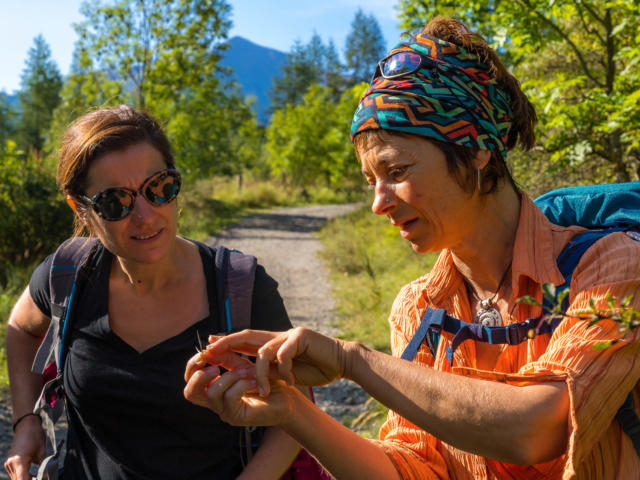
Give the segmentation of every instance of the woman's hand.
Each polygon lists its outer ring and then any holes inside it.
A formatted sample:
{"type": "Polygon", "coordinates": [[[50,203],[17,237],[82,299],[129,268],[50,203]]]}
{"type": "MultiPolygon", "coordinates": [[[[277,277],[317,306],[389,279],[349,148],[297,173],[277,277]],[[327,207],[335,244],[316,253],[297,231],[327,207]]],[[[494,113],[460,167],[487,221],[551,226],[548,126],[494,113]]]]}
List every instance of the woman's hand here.
{"type": "Polygon", "coordinates": [[[251,368],[227,372],[221,375],[217,366],[207,366],[187,373],[187,384],[184,390],[185,398],[193,403],[208,408],[218,414],[224,422],[237,426],[247,426],[251,425],[268,426],[281,425],[287,417],[293,410],[293,396],[305,397],[294,387],[289,387],[279,380],[274,380],[270,388],[271,393],[268,398],[263,398],[258,395],[255,377],[255,369],[251,368]]]}
{"type": "Polygon", "coordinates": [[[309,386],[326,384],[344,376],[348,366],[348,342],[325,336],[305,328],[299,327],[283,332],[274,332],[247,330],[222,337],[211,336],[206,351],[207,358],[216,357],[228,358],[229,351],[255,356],[256,360],[255,366],[257,386],[261,396],[267,396],[270,391],[269,377],[283,379],[290,385],[296,384],[309,386]]]}
{"type": "Polygon", "coordinates": [[[32,478],[29,472],[31,463],[39,463],[44,459],[45,453],[45,436],[41,426],[39,418],[34,416],[29,416],[20,422],[17,426],[12,445],[9,452],[7,460],[5,461],[4,466],[10,476],[11,480],[29,480],[32,478]]]}

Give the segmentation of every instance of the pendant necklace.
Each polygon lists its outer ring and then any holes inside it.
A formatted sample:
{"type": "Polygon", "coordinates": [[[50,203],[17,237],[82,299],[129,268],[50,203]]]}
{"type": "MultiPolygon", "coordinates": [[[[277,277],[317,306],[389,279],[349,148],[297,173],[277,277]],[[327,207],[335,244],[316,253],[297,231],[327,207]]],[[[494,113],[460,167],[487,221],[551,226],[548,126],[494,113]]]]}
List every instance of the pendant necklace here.
{"type": "Polygon", "coordinates": [[[502,323],[502,319],[501,315],[493,303],[493,302],[501,288],[511,266],[511,261],[505,270],[494,294],[490,297],[483,300],[479,298],[474,289],[467,281],[466,283],[469,291],[477,302],[477,311],[474,317],[474,322],[489,327],[500,326],[502,323]]]}

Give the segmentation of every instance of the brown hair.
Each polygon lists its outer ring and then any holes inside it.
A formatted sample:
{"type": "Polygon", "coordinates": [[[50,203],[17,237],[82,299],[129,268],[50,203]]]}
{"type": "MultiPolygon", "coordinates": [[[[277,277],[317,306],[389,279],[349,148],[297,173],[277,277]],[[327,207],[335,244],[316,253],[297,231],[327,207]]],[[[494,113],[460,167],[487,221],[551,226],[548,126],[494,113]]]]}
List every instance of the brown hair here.
{"type": "MultiPolygon", "coordinates": [[[[146,142],[160,152],[168,168],[175,168],[175,161],[167,138],[158,121],[148,113],[126,105],[120,105],[115,107],[99,109],[88,113],[75,120],[67,129],[63,135],[58,157],[57,181],[60,189],[66,195],[70,195],[74,200],[79,210],[83,204],[78,197],[85,193],[87,175],[92,162],[107,153],[123,150],[135,144],[146,142]]],[[[81,233],[85,227],[76,216],[74,235],[81,233]]]]}
{"type": "MultiPolygon", "coordinates": [[[[534,129],[537,119],[535,109],[522,90],[519,81],[507,71],[495,51],[487,43],[482,36],[469,30],[464,23],[456,19],[435,17],[420,32],[456,44],[477,55],[482,62],[488,65],[498,87],[509,95],[512,114],[512,123],[505,145],[509,151],[519,144],[522,149],[529,150],[535,145],[535,133],[534,129]]],[[[449,171],[464,190],[472,194],[476,187],[476,175],[473,161],[479,149],[466,147],[451,143],[428,138],[433,143],[441,149],[446,157],[449,171]]],[[[507,167],[504,156],[499,152],[492,152],[491,160],[482,171],[480,193],[487,194],[496,190],[500,180],[504,180],[516,190],[516,185],[507,167]]],[[[357,152],[367,144],[370,136],[379,140],[375,130],[367,130],[358,134],[354,139],[354,146],[357,152]]],[[[393,131],[393,135],[399,134],[393,131]]]]}

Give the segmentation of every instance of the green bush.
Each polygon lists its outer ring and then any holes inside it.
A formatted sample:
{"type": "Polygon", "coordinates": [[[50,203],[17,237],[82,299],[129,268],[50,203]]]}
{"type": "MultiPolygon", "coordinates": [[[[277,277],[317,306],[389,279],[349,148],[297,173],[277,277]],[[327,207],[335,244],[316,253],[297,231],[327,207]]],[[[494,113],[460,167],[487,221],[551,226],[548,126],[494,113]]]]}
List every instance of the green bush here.
{"type": "Polygon", "coordinates": [[[71,210],[58,192],[53,174],[42,167],[36,159],[29,157],[25,159],[19,158],[14,142],[8,142],[6,151],[0,159],[0,236],[0,285],[5,286],[13,271],[33,264],[52,251],[63,240],[70,235],[72,229],[73,215],[71,210]]]}

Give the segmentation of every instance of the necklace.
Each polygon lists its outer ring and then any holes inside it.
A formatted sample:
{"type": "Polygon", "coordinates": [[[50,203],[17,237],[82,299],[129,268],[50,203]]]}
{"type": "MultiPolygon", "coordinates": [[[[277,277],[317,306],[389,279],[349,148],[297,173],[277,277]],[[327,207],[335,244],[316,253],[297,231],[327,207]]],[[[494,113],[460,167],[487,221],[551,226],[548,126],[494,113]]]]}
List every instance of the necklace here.
{"type": "Polygon", "coordinates": [[[466,282],[469,291],[477,302],[477,311],[474,318],[475,323],[490,327],[498,326],[502,324],[502,318],[499,312],[493,303],[494,300],[501,288],[511,266],[511,261],[506,268],[495,292],[491,297],[483,300],[479,298],[474,289],[468,282],[466,282]]]}

